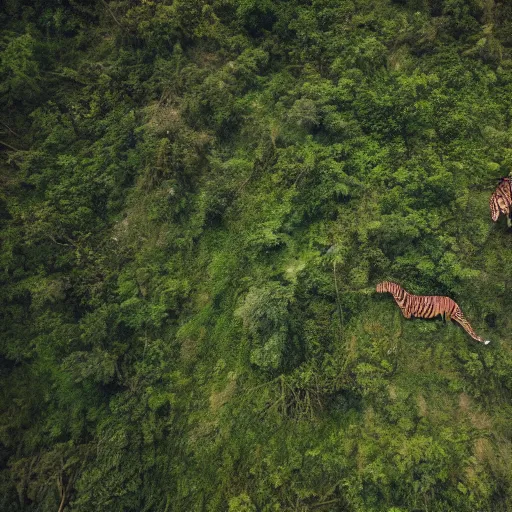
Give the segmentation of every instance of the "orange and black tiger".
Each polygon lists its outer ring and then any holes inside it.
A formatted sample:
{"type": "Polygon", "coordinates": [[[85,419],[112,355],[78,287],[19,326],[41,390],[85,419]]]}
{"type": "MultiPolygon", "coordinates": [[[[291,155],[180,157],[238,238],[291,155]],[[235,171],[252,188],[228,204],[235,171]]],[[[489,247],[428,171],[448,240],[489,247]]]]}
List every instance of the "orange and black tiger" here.
{"type": "Polygon", "coordinates": [[[410,294],[399,285],[392,282],[385,281],[377,284],[376,291],[380,293],[388,292],[392,294],[403,314],[407,318],[415,317],[422,318],[433,318],[440,315],[446,320],[452,319],[460,324],[469,334],[474,339],[485,344],[491,342],[476,335],[468,321],[465,318],[459,306],[451,298],[443,296],[423,296],[410,294]]]}
{"type": "Polygon", "coordinates": [[[500,182],[490,199],[490,205],[492,220],[496,223],[501,212],[507,215],[507,220],[509,228],[512,224],[512,179],[508,177],[500,178],[500,182]]]}

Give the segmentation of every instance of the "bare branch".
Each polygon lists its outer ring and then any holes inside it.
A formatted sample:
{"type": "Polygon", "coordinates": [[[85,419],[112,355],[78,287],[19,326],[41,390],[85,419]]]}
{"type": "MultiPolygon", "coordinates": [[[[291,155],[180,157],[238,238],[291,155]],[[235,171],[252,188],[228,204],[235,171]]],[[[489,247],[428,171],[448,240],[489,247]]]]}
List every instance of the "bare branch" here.
{"type": "Polygon", "coordinates": [[[0,140],[0,144],[1,144],[10,149],[16,151],[20,151],[20,150],[10,145],[5,142],[0,140]]]}
{"type": "Polygon", "coordinates": [[[102,0],[103,3],[118,26],[123,30],[123,28],[121,24],[116,17],[110,8],[108,4],[105,0],[102,0]]]}
{"type": "Polygon", "coordinates": [[[15,136],[19,138],[22,137],[18,134],[13,130],[5,123],[1,121],[0,120],[0,124],[4,126],[6,128],[15,136]]]}

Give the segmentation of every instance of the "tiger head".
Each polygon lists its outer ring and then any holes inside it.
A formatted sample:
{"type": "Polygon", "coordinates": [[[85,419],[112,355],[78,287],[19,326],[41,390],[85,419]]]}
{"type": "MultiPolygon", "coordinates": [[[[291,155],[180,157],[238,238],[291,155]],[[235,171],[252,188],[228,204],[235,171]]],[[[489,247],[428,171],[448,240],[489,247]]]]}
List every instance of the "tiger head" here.
{"type": "Polygon", "coordinates": [[[499,180],[499,185],[491,196],[489,203],[490,207],[492,220],[496,222],[501,213],[508,215],[510,215],[512,202],[512,178],[508,177],[501,177],[499,180]]]}
{"type": "Polygon", "coordinates": [[[378,293],[382,293],[389,292],[391,288],[391,285],[395,284],[388,281],[384,281],[376,285],[376,292],[378,293]]]}

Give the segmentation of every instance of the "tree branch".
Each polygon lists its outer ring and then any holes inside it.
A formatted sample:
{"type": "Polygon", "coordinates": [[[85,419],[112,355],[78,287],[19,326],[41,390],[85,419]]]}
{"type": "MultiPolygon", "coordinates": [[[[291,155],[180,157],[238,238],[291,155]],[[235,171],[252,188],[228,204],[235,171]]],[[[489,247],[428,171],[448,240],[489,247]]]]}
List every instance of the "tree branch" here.
{"type": "Polygon", "coordinates": [[[123,30],[123,28],[121,24],[116,17],[110,8],[108,4],[105,0],[102,0],[103,3],[118,26],[123,30]]]}
{"type": "Polygon", "coordinates": [[[16,151],[20,151],[20,150],[10,145],[5,142],[0,140],[0,144],[1,144],[10,149],[16,151]]]}
{"type": "Polygon", "coordinates": [[[336,295],[336,300],[339,319],[340,323],[340,328],[342,332],[343,330],[343,316],[340,302],[339,297],[339,292],[336,275],[336,261],[334,261],[333,264],[333,271],[335,287],[336,295]]]}
{"type": "Polygon", "coordinates": [[[22,137],[18,134],[13,130],[5,123],[1,121],[0,120],[0,124],[1,124],[5,127],[15,136],[19,138],[22,137]]]}

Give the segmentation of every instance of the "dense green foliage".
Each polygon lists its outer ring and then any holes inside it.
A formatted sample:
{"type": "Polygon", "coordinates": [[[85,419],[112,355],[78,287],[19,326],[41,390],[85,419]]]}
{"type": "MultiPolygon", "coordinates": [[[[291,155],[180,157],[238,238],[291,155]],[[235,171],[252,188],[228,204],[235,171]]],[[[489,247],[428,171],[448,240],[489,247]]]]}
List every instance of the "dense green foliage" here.
{"type": "Polygon", "coordinates": [[[508,175],[512,166],[512,5],[492,0],[5,0],[0,15],[0,507],[4,511],[352,511],[512,511],[512,353],[511,346],[512,236],[503,217],[493,225],[487,203],[499,176],[508,175]],[[412,293],[449,295],[457,301],[477,333],[493,341],[489,346],[478,345],[457,324],[403,319],[391,296],[374,294],[376,282],[395,279],[412,293]]]}

